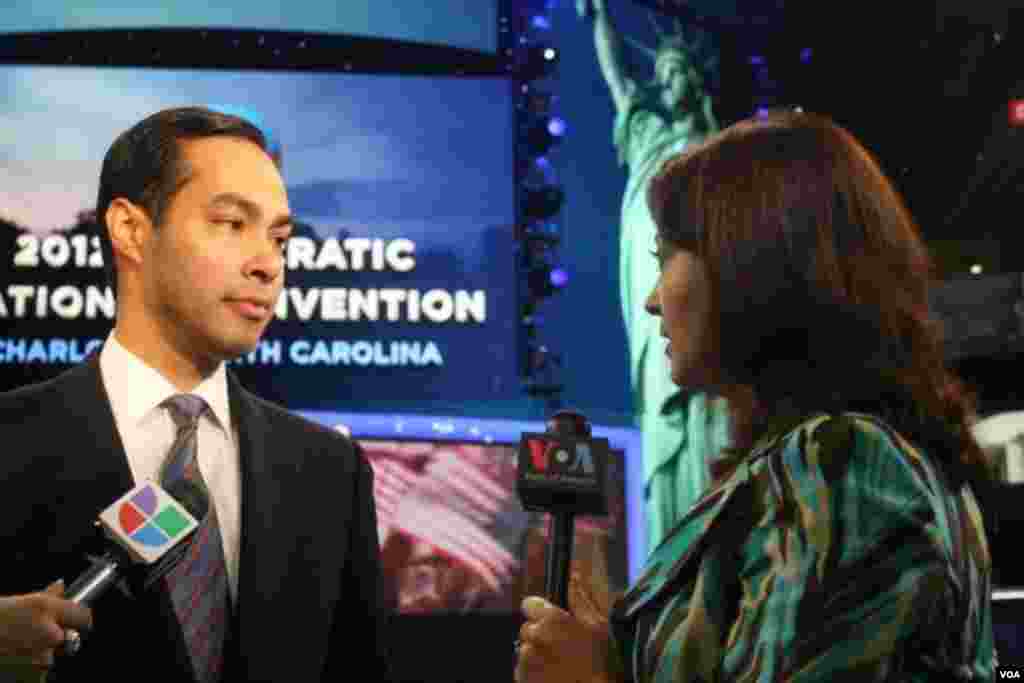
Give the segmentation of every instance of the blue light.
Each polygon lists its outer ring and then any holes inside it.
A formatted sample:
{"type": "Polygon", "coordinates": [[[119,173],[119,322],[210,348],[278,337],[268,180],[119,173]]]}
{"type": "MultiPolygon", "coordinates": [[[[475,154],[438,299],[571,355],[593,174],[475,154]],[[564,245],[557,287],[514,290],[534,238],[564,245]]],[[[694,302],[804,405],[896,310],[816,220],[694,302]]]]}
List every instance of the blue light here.
{"type": "Polygon", "coordinates": [[[765,57],[758,55],[751,55],[748,60],[751,65],[761,65],[765,64],[765,57]]]}
{"type": "Polygon", "coordinates": [[[271,157],[279,158],[281,153],[281,143],[277,133],[268,126],[263,115],[256,111],[242,106],[230,104],[207,104],[208,108],[221,113],[238,117],[243,119],[256,126],[264,136],[268,153],[271,157]]]}
{"type": "Polygon", "coordinates": [[[560,137],[564,135],[567,129],[567,123],[562,119],[554,116],[548,123],[547,129],[550,134],[555,137],[560,137]]]}
{"type": "Polygon", "coordinates": [[[806,63],[810,61],[813,55],[813,50],[810,48],[806,48],[801,51],[800,56],[801,61],[806,63]]]}
{"type": "Polygon", "coordinates": [[[761,119],[766,119],[769,114],[768,108],[764,107],[758,107],[756,111],[757,117],[761,119]]]}
{"type": "Polygon", "coordinates": [[[551,26],[550,20],[546,17],[542,15],[535,15],[531,21],[531,25],[535,28],[541,30],[550,30],[551,26]]]}
{"type": "Polygon", "coordinates": [[[558,237],[560,230],[559,223],[548,221],[539,225],[537,229],[538,233],[550,236],[558,237]]]}
{"type": "Polygon", "coordinates": [[[549,47],[544,49],[543,56],[546,61],[554,61],[557,57],[557,51],[553,48],[549,47]]]}
{"type": "Polygon", "coordinates": [[[551,283],[554,287],[559,288],[564,287],[569,282],[569,273],[563,268],[559,267],[551,270],[549,277],[551,283]]]}

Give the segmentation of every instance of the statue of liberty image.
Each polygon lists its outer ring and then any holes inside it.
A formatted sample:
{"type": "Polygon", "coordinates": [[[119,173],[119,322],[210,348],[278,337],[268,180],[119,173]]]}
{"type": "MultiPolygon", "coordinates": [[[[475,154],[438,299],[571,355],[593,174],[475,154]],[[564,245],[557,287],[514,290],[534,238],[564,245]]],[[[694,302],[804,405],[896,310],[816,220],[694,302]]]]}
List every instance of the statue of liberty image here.
{"type": "Polygon", "coordinates": [[[626,36],[627,41],[654,62],[653,81],[641,83],[626,74],[620,38],[607,11],[605,0],[576,0],[579,16],[592,20],[598,62],[616,110],[613,138],[620,164],[628,166],[628,176],[622,201],[620,235],[620,298],[629,344],[633,408],[641,432],[648,551],[653,549],[709,485],[708,459],[728,444],[728,421],[723,399],[681,389],[672,383],[657,319],[645,311],[644,302],[658,280],[658,266],[653,254],[656,230],[646,201],[648,182],[666,160],[718,130],[710,95],[704,90],[704,74],[715,68],[715,57],[704,57],[704,39],[689,39],[677,19],[673,32],[665,32],[654,15],[649,15],[660,43],[653,49],[626,36]]]}

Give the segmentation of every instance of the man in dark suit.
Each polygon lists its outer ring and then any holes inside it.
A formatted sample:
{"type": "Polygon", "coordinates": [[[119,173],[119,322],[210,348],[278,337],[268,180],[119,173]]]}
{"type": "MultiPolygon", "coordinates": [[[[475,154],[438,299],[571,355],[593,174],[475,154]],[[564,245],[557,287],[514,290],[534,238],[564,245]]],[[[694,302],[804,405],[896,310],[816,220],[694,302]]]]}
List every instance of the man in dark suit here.
{"type": "Polygon", "coordinates": [[[202,569],[180,571],[201,578],[182,600],[176,572],[145,590],[136,580],[106,594],[93,607],[93,625],[77,655],[57,658],[49,674],[55,680],[136,680],[152,675],[179,681],[320,681],[351,677],[372,681],[387,679],[386,628],[370,467],[353,441],[249,394],[225,368],[225,362],[253,350],[270,320],[284,281],[283,247],[292,228],[285,186],[260,130],[243,119],[199,108],[181,108],[155,113],[119,137],[108,151],[102,167],[97,213],[106,266],[117,294],[117,324],[100,352],[53,380],[0,395],[0,539],[8,559],[0,575],[0,596],[28,595],[59,576],[70,581],[84,569],[96,539],[93,523],[101,511],[142,480],[162,480],[171,455],[190,439],[192,470],[207,494],[210,516],[181,565],[202,557],[202,569]],[[198,407],[187,436],[177,406],[182,395],[198,407]],[[219,581],[222,587],[217,604],[208,585],[219,581]]]}

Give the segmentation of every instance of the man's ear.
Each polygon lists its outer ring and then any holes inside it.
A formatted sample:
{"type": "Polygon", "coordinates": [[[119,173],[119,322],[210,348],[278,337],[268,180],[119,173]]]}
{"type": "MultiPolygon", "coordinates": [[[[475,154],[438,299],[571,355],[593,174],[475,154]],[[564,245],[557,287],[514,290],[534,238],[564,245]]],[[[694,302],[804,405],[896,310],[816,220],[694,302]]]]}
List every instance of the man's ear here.
{"type": "Polygon", "coordinates": [[[117,198],[112,201],[105,214],[105,221],[115,255],[141,266],[144,257],[144,248],[151,235],[153,226],[145,210],[124,198],[117,198]]]}

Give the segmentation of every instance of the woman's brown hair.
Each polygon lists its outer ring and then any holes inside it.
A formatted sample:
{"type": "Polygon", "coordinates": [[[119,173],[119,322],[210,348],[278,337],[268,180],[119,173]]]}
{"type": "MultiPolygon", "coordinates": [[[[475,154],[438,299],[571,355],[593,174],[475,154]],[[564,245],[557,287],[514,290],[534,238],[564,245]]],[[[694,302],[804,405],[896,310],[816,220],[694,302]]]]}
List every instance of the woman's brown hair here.
{"type": "MultiPolygon", "coordinates": [[[[971,481],[977,489],[988,482],[985,458],[970,429],[973,406],[961,383],[946,367],[939,328],[929,310],[929,288],[934,267],[908,209],[875,160],[851,134],[823,116],[785,111],[761,120],[747,120],[731,126],[691,151],[670,160],[652,181],[648,197],[663,248],[690,250],[704,261],[710,280],[715,314],[710,335],[717,348],[724,382],[753,388],[758,405],[788,404],[801,410],[835,412],[851,410],[877,414],[935,458],[955,482],[971,481]]],[[[737,424],[750,423],[749,416],[733,414],[737,424]]]]}

